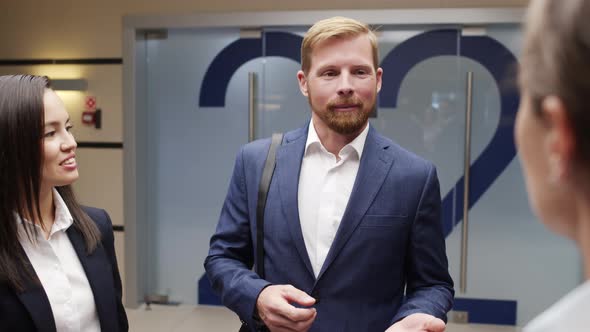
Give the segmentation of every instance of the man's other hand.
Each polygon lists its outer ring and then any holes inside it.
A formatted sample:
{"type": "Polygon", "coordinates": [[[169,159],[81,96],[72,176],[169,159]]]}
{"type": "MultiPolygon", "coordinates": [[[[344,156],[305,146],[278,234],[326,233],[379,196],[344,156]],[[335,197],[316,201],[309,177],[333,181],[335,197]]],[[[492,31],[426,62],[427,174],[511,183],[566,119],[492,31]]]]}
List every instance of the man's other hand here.
{"type": "Polygon", "coordinates": [[[385,332],[444,332],[446,327],[444,321],[440,319],[430,315],[421,313],[415,313],[417,314],[412,314],[399,321],[386,330],[385,332]]]}

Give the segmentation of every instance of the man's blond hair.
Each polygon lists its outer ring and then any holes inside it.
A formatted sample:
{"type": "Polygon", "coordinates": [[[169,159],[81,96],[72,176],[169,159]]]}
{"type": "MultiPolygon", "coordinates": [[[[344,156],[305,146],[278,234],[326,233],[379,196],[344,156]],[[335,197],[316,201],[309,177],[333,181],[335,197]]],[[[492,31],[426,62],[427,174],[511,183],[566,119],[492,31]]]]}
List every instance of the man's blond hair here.
{"type": "Polygon", "coordinates": [[[374,32],[369,26],[358,21],[350,18],[336,16],[316,22],[307,32],[303,40],[301,48],[301,59],[303,72],[307,74],[311,66],[311,54],[314,47],[330,39],[339,39],[352,38],[361,35],[367,35],[371,44],[373,56],[373,62],[375,71],[379,66],[379,58],[377,44],[377,38],[374,32]]]}

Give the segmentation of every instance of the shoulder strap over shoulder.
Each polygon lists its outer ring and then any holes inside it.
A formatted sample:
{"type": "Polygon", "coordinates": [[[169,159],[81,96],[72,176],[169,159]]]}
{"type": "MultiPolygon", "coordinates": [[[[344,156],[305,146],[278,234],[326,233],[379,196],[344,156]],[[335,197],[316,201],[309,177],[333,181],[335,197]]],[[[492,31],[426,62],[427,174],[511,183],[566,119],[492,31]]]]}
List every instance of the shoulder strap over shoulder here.
{"type": "Polygon", "coordinates": [[[283,134],[281,133],[273,133],[269,150],[262,174],[259,186],[257,206],[257,236],[256,243],[257,241],[256,258],[256,273],[262,278],[264,278],[264,213],[268,191],[269,189],[271,180],[274,172],[276,160],[276,152],[279,145],[281,145],[283,134]]]}

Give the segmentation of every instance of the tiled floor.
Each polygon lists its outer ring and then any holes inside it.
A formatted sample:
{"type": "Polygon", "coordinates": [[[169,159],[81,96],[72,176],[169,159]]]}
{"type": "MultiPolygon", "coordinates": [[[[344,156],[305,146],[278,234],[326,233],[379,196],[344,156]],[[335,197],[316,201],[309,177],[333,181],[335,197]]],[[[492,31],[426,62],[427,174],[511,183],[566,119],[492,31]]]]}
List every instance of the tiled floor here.
{"type": "MultiPolygon", "coordinates": [[[[127,309],[131,332],[183,332],[206,331],[223,332],[227,331],[232,332],[238,331],[240,323],[236,315],[227,309],[222,307],[206,306],[166,306],[152,305],[149,311],[143,306],[137,309],[127,309]]],[[[511,327],[471,324],[449,324],[447,327],[447,332],[516,332],[521,329],[511,327]]]]}

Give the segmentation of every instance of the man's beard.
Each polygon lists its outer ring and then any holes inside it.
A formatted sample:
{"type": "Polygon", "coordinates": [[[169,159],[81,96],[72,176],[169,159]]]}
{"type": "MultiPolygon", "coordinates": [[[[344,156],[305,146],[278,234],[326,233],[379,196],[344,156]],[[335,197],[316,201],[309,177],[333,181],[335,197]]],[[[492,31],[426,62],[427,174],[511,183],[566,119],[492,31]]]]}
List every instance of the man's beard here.
{"type": "Polygon", "coordinates": [[[371,113],[375,106],[375,99],[367,108],[365,105],[360,99],[356,97],[336,98],[328,102],[325,109],[317,110],[311,102],[311,92],[310,90],[308,99],[313,112],[332,130],[337,133],[343,135],[349,135],[360,132],[366,124],[371,113]],[[343,105],[341,104],[354,105],[357,109],[353,111],[335,111],[336,105],[343,105]]]}

